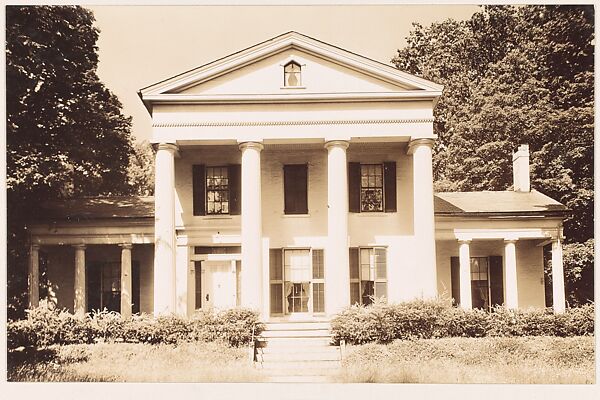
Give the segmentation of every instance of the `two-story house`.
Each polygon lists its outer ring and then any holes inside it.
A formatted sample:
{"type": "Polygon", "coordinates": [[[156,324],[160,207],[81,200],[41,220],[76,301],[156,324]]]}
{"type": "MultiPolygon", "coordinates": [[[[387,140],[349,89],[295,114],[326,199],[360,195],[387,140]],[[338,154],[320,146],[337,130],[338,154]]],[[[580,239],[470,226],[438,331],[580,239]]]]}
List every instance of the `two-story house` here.
{"type": "Polygon", "coordinates": [[[514,153],[514,190],[501,192],[434,193],[432,173],[433,110],[443,90],[442,86],[296,32],[290,32],[139,90],[139,95],[152,117],[156,159],[155,197],[93,198],[45,204],[47,220],[31,225],[30,302],[35,307],[40,297],[52,297],[60,306],[79,312],[105,307],[129,315],[133,312],[192,314],[196,309],[244,306],[259,310],[264,319],[328,317],[353,303],[367,304],[379,296],[392,302],[441,296],[465,308],[488,308],[499,303],[511,308],[545,307],[543,246],[552,244],[554,310],[561,312],[565,307],[561,244],[564,206],[529,187],[529,149],[523,145],[514,153]]]}

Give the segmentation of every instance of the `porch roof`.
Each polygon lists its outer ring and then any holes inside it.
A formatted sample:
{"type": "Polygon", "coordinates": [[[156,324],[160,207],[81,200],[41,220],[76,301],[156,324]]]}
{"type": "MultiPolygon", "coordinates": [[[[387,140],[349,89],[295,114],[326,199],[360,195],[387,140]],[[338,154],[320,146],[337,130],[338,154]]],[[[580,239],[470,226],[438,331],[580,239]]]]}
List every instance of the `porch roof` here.
{"type": "MultiPolygon", "coordinates": [[[[520,216],[531,215],[563,215],[568,210],[564,205],[539,192],[534,190],[524,193],[509,191],[453,192],[436,193],[434,199],[435,215],[448,216],[516,215],[520,216]]],[[[112,197],[92,197],[46,202],[41,205],[45,219],[50,220],[77,221],[107,219],[135,219],[154,218],[154,196],[114,196],[112,197]]]]}
{"type": "Polygon", "coordinates": [[[434,201],[436,215],[450,216],[455,215],[465,216],[472,215],[476,216],[487,215],[516,215],[520,216],[529,215],[555,215],[560,216],[565,214],[569,210],[564,205],[553,199],[535,190],[528,192],[500,191],[456,192],[450,192],[436,193],[434,201]]]}

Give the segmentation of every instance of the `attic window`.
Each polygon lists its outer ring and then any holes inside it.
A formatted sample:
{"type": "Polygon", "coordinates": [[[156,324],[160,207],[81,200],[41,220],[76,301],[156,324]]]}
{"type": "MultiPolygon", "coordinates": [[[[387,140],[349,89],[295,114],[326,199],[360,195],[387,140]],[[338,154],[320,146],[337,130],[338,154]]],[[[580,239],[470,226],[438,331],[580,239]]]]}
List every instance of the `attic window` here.
{"type": "Polygon", "coordinates": [[[284,66],[284,87],[292,87],[301,86],[301,65],[294,61],[290,61],[289,63],[284,66]]]}

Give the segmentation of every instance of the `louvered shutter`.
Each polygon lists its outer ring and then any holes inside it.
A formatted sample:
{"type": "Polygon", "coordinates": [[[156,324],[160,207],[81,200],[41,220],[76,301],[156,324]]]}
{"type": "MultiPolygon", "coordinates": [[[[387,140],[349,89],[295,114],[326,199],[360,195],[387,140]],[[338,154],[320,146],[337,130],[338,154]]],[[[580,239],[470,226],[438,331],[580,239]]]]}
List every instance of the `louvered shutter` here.
{"type": "Polygon", "coordinates": [[[495,306],[504,304],[503,272],[503,260],[502,256],[489,256],[490,272],[490,288],[491,296],[490,303],[492,307],[495,306]]]}
{"type": "Polygon", "coordinates": [[[360,163],[350,162],[348,165],[348,180],[349,202],[349,212],[353,212],[356,213],[360,212],[360,192],[361,184],[360,180],[361,178],[360,163]]]}
{"type": "Polygon", "coordinates": [[[240,215],[241,211],[241,164],[233,164],[228,166],[229,209],[230,215],[240,215]]]}
{"type": "Polygon", "coordinates": [[[458,257],[451,257],[451,290],[453,301],[453,305],[460,306],[460,263],[458,257]]]}
{"type": "Polygon", "coordinates": [[[384,185],[385,207],[385,212],[397,212],[396,186],[396,162],[384,162],[384,185]]]}
{"type": "Polygon", "coordinates": [[[206,188],[205,169],[205,165],[193,165],[193,216],[202,216],[206,214],[206,188]]]}

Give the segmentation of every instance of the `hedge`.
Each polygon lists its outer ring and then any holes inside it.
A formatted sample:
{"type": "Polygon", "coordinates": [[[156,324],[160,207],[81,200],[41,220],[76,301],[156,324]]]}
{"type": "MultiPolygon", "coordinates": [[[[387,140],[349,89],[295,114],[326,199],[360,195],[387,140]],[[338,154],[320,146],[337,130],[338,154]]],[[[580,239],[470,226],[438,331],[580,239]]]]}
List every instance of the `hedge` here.
{"type": "Polygon", "coordinates": [[[120,342],[157,344],[162,343],[171,344],[200,341],[207,342],[221,340],[232,346],[238,346],[250,343],[253,328],[257,336],[265,328],[259,321],[259,314],[252,310],[240,308],[218,312],[210,311],[198,311],[190,319],[172,315],[155,318],[147,314],[135,315],[128,319],[122,318],[119,313],[104,311],[81,315],[75,315],[64,310],[56,310],[43,305],[28,312],[28,319],[9,322],[7,326],[7,339],[8,349],[15,349],[21,347],[32,347],[41,348],[56,344],[80,344],[100,342],[120,342]]]}
{"type": "Polygon", "coordinates": [[[501,337],[524,336],[571,336],[594,335],[594,304],[589,304],[581,307],[568,309],[564,314],[554,314],[551,309],[510,310],[503,307],[496,307],[490,312],[477,309],[465,310],[448,305],[446,301],[440,300],[428,301],[418,300],[410,302],[394,304],[378,302],[368,306],[351,306],[333,318],[330,324],[334,340],[337,344],[342,340],[352,344],[359,344],[374,342],[386,343],[396,339],[423,339],[449,337],[477,337],[492,336],[501,337]]]}

